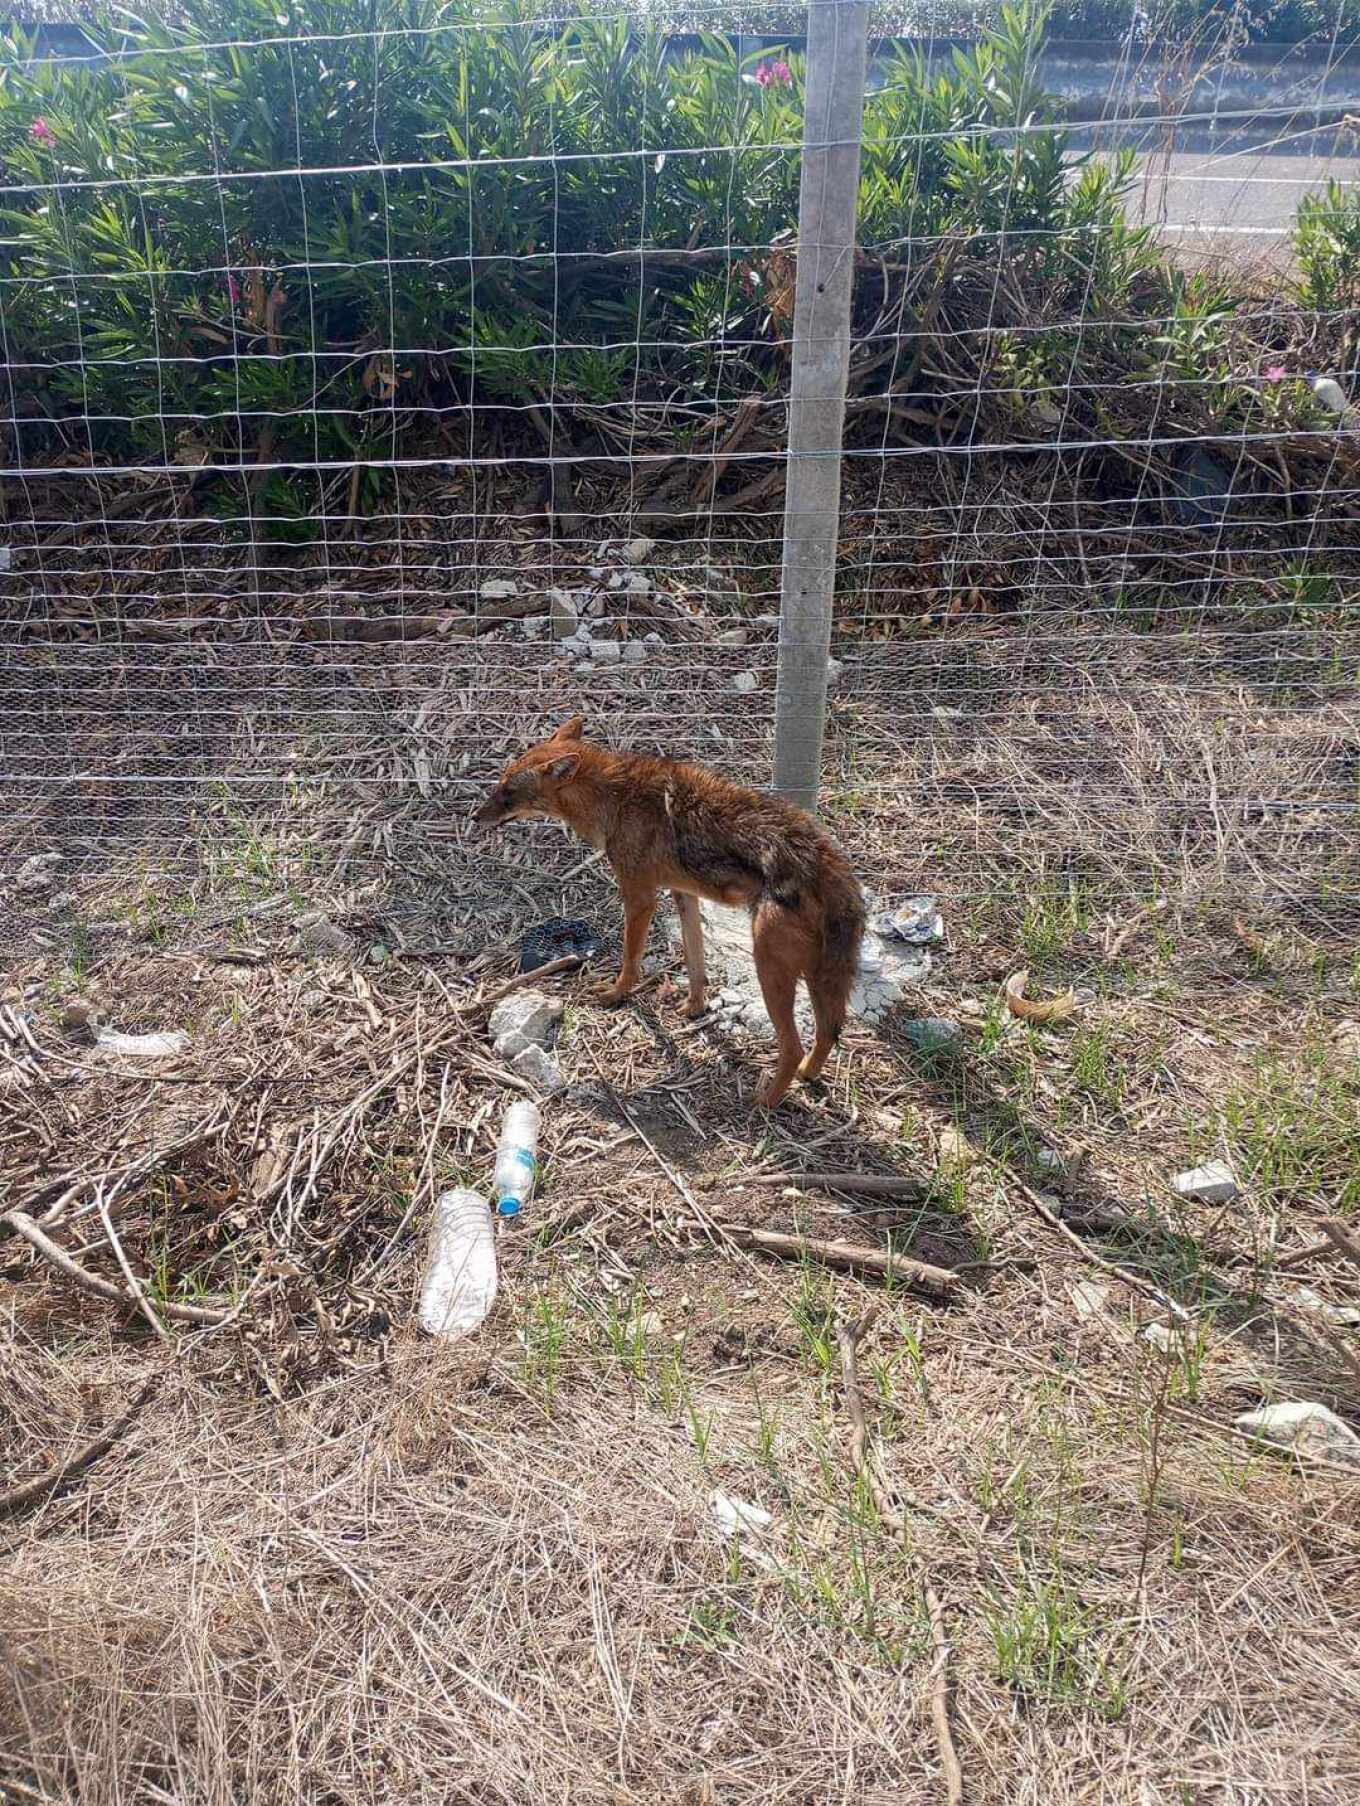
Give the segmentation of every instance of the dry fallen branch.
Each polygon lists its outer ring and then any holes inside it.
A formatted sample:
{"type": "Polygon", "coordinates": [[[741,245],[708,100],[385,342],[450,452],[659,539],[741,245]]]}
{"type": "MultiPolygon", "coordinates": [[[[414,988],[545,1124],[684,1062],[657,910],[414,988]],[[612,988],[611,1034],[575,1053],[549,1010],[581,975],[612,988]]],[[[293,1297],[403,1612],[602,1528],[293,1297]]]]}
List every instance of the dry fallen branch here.
{"type": "Polygon", "coordinates": [[[953,1737],[948,1708],[949,1691],[948,1658],[950,1650],[941,1602],[927,1580],[923,1588],[936,1656],[931,1681],[931,1714],[937,1740],[945,1782],[947,1806],[961,1806],[963,1795],[962,1773],[953,1737]]]}
{"type": "Polygon", "coordinates": [[[764,1187],[792,1187],[896,1198],[923,1198],[929,1194],[929,1185],[922,1181],[903,1177],[850,1172],[797,1172],[789,1171],[748,1176],[739,1182],[744,1185],[764,1187]]]}
{"type": "Polygon", "coordinates": [[[757,1229],[752,1225],[723,1223],[724,1232],[740,1245],[781,1258],[800,1260],[812,1259],[833,1267],[895,1279],[912,1289],[943,1300],[953,1299],[961,1282],[954,1272],[897,1254],[848,1242],[808,1238],[800,1235],[757,1229]]]}
{"type": "Polygon", "coordinates": [[[1024,995],[1029,976],[1027,969],[1011,975],[1005,982],[1004,994],[1007,1007],[1010,1013],[1023,1020],[1040,1024],[1051,1024],[1068,1020],[1078,1010],[1078,1003],[1074,992],[1069,991],[1051,999],[1040,1001],[1030,1000],[1024,995]]]}
{"type": "MultiPolygon", "coordinates": [[[[49,1238],[27,1214],[13,1209],[0,1218],[0,1222],[8,1225],[50,1263],[88,1295],[133,1310],[138,1309],[138,1299],[115,1284],[89,1272],[49,1238]]],[[[201,1326],[216,1326],[226,1321],[228,1314],[225,1310],[184,1304],[176,1301],[163,1301],[158,1308],[168,1318],[201,1326]]]]}
{"type": "Polygon", "coordinates": [[[154,1376],[145,1382],[122,1413],[101,1433],[76,1449],[71,1455],[44,1474],[0,1494],[0,1516],[47,1499],[74,1480],[99,1459],[120,1439],[134,1422],[159,1386],[160,1376],[154,1376]]]}
{"type": "Polygon", "coordinates": [[[1004,1174],[1020,1191],[1037,1214],[1075,1249],[1084,1261],[1129,1286],[1157,1304],[1180,1322],[1189,1322],[1191,1313],[1150,1282],[1126,1268],[1096,1253],[1051,1208],[1044,1199],[1007,1167],[1004,1174]]]}
{"type": "MultiPolygon", "coordinates": [[[[859,1319],[839,1324],[837,1335],[845,1405],[851,1424],[850,1456],[855,1472],[868,1488],[883,1527],[899,1542],[905,1535],[905,1519],[892,1500],[872,1450],[858,1382],[856,1347],[876,1317],[876,1306],[859,1319]]],[[[962,1776],[948,1715],[948,1684],[947,1661],[949,1650],[940,1602],[928,1580],[923,1583],[936,1659],[930,1681],[931,1710],[945,1781],[948,1806],[960,1806],[962,1799],[962,1776]]]]}
{"type": "Polygon", "coordinates": [[[1330,1244],[1353,1265],[1360,1269],[1360,1238],[1339,1218],[1324,1219],[1320,1225],[1330,1244]]]}

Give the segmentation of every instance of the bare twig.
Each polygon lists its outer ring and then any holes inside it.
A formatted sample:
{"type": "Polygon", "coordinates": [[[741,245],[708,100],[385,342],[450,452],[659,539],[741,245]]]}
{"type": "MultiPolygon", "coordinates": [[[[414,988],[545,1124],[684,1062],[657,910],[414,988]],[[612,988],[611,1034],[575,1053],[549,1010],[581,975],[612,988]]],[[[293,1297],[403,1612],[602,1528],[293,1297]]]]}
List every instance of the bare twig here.
{"type": "MultiPolygon", "coordinates": [[[[137,1300],[115,1284],[89,1272],[49,1238],[24,1211],[12,1210],[0,1217],[0,1222],[8,1225],[59,1271],[90,1296],[128,1308],[136,1308],[137,1300]]],[[[189,1305],[174,1301],[164,1301],[160,1307],[164,1315],[173,1319],[194,1324],[215,1326],[226,1320],[227,1312],[215,1308],[189,1305]]]]}
{"type": "Polygon", "coordinates": [[[1330,1244],[1353,1265],[1360,1268],[1360,1240],[1348,1226],[1339,1218],[1323,1219],[1320,1225],[1330,1244]]]}
{"type": "Polygon", "coordinates": [[[949,1688],[948,1659],[950,1650],[941,1601],[927,1579],[923,1585],[936,1659],[932,1672],[930,1697],[931,1715],[939,1750],[948,1806],[960,1806],[963,1799],[963,1780],[949,1716],[949,1688]]]}
{"type": "Polygon", "coordinates": [[[845,1405],[851,1424],[850,1455],[855,1471],[868,1488],[881,1521],[891,1535],[900,1540],[905,1535],[905,1519],[892,1500],[870,1447],[868,1430],[858,1383],[857,1366],[857,1345],[875,1319],[878,1309],[875,1304],[859,1319],[841,1322],[837,1332],[845,1405]]]}
{"type": "Polygon", "coordinates": [[[799,1260],[811,1258],[830,1266],[897,1279],[912,1289],[940,1299],[952,1299],[959,1287],[958,1275],[949,1270],[918,1261],[906,1256],[849,1242],[808,1238],[800,1235],[757,1229],[752,1225],[726,1223],[722,1226],[738,1244],[782,1258],[799,1260]]]}
{"type": "Polygon", "coordinates": [[[740,1179],[739,1184],[763,1187],[793,1187],[897,1198],[922,1198],[929,1194],[929,1185],[922,1181],[903,1177],[850,1172],[800,1172],[788,1171],[748,1176],[740,1179]]]}
{"type": "Polygon", "coordinates": [[[104,1431],[79,1447],[68,1457],[42,1475],[0,1494],[0,1516],[48,1498],[74,1480],[107,1452],[124,1434],[139,1415],[160,1384],[160,1375],[146,1381],[126,1407],[104,1431]]]}
{"type": "Polygon", "coordinates": [[[1084,1261],[1129,1286],[1155,1302],[1180,1322],[1189,1322],[1192,1314],[1156,1286],[1128,1269],[1096,1253],[1061,1219],[1041,1197],[1009,1168],[1004,1168],[1005,1174],[1022,1194],[1035,1212],[1076,1250],[1084,1261]]]}

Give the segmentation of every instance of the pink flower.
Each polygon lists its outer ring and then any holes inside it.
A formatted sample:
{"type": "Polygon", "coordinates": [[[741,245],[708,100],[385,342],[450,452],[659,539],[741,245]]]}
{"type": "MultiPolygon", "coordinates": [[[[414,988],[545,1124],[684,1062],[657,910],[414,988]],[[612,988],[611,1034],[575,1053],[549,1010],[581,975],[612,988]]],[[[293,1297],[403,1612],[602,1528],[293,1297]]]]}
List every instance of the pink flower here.
{"type": "Polygon", "coordinates": [[[1262,373],[1264,380],[1271,383],[1277,383],[1286,380],[1288,376],[1287,369],[1281,365],[1273,364],[1265,367],[1262,373]]]}
{"type": "Polygon", "coordinates": [[[788,64],[783,59],[770,63],[762,61],[757,67],[754,73],[754,81],[764,89],[775,84],[790,85],[792,81],[792,73],[788,64]]]}
{"type": "Polygon", "coordinates": [[[44,118],[40,117],[31,122],[28,135],[32,142],[44,148],[49,148],[56,144],[56,134],[44,118]]]}

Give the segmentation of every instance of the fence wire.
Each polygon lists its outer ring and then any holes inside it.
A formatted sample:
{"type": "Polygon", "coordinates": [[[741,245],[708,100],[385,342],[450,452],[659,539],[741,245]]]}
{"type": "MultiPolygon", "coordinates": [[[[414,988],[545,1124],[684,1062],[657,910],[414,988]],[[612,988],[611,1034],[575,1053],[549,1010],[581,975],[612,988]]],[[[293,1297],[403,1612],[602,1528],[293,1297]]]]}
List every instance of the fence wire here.
{"type": "MultiPolygon", "coordinates": [[[[57,949],[123,916],[193,925],[303,897],[373,912],[437,941],[443,920],[567,902],[582,856],[545,827],[489,848],[468,837],[470,808],[507,755],[576,711],[616,744],[695,756],[756,785],[770,780],[793,312],[804,65],[798,45],[758,38],[759,13],[727,5],[706,20],[710,37],[666,40],[631,13],[220,37],[210,19],[124,35],[89,59],[8,46],[0,292],[4,466],[0,473],[0,946],[57,949]]],[[[1181,104],[1135,106],[1133,66],[1118,69],[1097,123],[1064,129],[1044,106],[1036,46],[1004,41],[970,73],[927,42],[918,63],[876,48],[865,116],[824,805],[873,892],[1096,909],[1163,895],[1285,914],[1320,936],[1353,936],[1360,833],[1357,355],[1360,164],[1334,104],[1294,102],[1283,125],[1242,107],[1203,108],[1204,69],[1188,65],[1181,104]]],[[[1326,81],[1349,66],[1334,42],[1326,81]]]]}

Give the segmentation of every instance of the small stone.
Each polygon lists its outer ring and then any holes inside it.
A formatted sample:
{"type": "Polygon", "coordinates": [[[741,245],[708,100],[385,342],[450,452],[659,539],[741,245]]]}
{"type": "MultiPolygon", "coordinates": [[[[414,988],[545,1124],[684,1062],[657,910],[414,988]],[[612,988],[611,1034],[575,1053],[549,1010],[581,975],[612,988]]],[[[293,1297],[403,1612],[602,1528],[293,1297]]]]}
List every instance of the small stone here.
{"type": "Polygon", "coordinates": [[[1226,1203],[1238,1196],[1240,1188],[1229,1166],[1224,1161],[1214,1161],[1181,1173],[1172,1182],[1174,1190],[1181,1196],[1212,1204],[1226,1203]]]}
{"type": "Polygon", "coordinates": [[[656,632],[650,632],[643,637],[643,644],[646,646],[662,646],[666,643],[662,635],[656,632]]]}
{"type": "Polygon", "coordinates": [[[678,1306],[682,1311],[689,1312],[692,1308],[692,1300],[688,1294],[682,1294],[678,1302],[678,1306]]]}
{"type": "Polygon", "coordinates": [[[827,662],[826,671],[828,683],[835,683],[843,673],[844,667],[843,662],[830,657],[827,662]]]}
{"type": "Polygon", "coordinates": [[[589,658],[578,660],[573,666],[574,673],[585,675],[595,672],[598,668],[589,658]]]}
{"type": "Polygon", "coordinates": [[[1042,1171],[1055,1175],[1063,1173],[1065,1169],[1065,1164],[1062,1156],[1052,1149],[1045,1147],[1039,1149],[1035,1156],[1035,1163],[1042,1171]]]}
{"type": "Polygon", "coordinates": [[[561,1001],[532,990],[521,990],[503,999],[492,1010],[489,1025],[496,1052],[500,1057],[514,1059],[528,1046],[547,1047],[563,1009],[561,1001]]]}
{"type": "Polygon", "coordinates": [[[1307,1308],[1317,1311],[1344,1327],[1360,1327],[1360,1306],[1331,1304],[1310,1287],[1301,1286],[1294,1293],[1295,1301],[1307,1308]]]}
{"type": "Polygon", "coordinates": [[[622,552],[624,560],[631,564],[637,564],[647,560],[655,550],[657,542],[653,539],[643,536],[631,540],[624,545],[622,552]]]}
{"type": "Polygon", "coordinates": [[[622,656],[622,646],[617,640],[601,639],[592,639],[588,648],[592,660],[601,664],[618,664],[622,656]]]}
{"type": "Polygon", "coordinates": [[[640,641],[629,641],[622,644],[622,656],[624,661],[634,664],[644,663],[647,655],[644,643],[640,641]]]}
{"type": "Polygon", "coordinates": [[[628,577],[625,573],[616,571],[609,576],[607,582],[608,589],[612,591],[622,591],[628,583],[628,577]]]}
{"type": "Polygon", "coordinates": [[[61,854],[57,852],[34,854],[20,866],[15,876],[13,887],[16,894],[27,894],[45,889],[55,881],[56,869],[61,861],[61,854]]]}
{"type": "Polygon", "coordinates": [[[942,722],[955,722],[965,720],[965,712],[957,708],[942,706],[934,706],[931,712],[935,719],[942,722]]]}
{"type": "Polygon", "coordinates": [[[643,1337],[654,1337],[662,1335],[665,1327],[661,1315],[655,1311],[646,1311],[637,1318],[637,1326],[640,1333],[643,1337]]]}
{"type": "Polygon", "coordinates": [[[69,1032],[76,1032],[90,1029],[95,1019],[95,1010],[87,1000],[79,997],[71,997],[64,1002],[59,1019],[62,1028],[69,1032]]]}
{"type": "Polygon", "coordinates": [[[731,679],[731,687],[739,693],[744,694],[749,694],[757,690],[759,686],[759,680],[756,673],[748,670],[735,673],[731,679]]]}
{"type": "Polygon", "coordinates": [[[519,585],[514,579],[490,579],[482,584],[479,593],[480,598],[485,601],[497,601],[511,599],[519,594],[519,585]]]}
{"type": "Polygon", "coordinates": [[[743,627],[736,627],[724,631],[718,634],[716,643],[722,646],[740,648],[746,645],[748,637],[747,630],[743,627]]]}
{"type": "Polygon", "coordinates": [[[629,573],[625,587],[628,593],[636,595],[647,595],[651,593],[652,587],[651,580],[643,573],[635,571],[629,573]]]}
{"type": "Polygon", "coordinates": [[[1069,1288],[1074,1310],[1081,1321],[1090,1321],[1102,1316],[1109,1294],[1109,1287],[1096,1281],[1081,1280],[1073,1283],[1069,1288]]]}
{"type": "Polygon", "coordinates": [[[589,650],[590,642],[588,634],[576,632],[560,641],[559,646],[560,654],[567,657],[575,657],[587,655],[589,650]]]}
{"type": "Polygon", "coordinates": [[[578,625],[578,613],[576,603],[568,592],[559,588],[550,588],[547,593],[551,626],[553,637],[560,641],[576,636],[578,625]]]}
{"type": "Polygon", "coordinates": [[[964,1167],[976,1161],[979,1154],[960,1129],[953,1125],[947,1125],[939,1133],[939,1160],[941,1165],[964,1167]]]}
{"type": "Polygon", "coordinates": [[[1317,1402],[1282,1402],[1242,1414],[1235,1419],[1237,1427],[1276,1445],[1354,1465],[1360,1465],[1360,1436],[1327,1407],[1317,1402]]]}
{"type": "Polygon", "coordinates": [[[48,907],[49,913],[58,914],[67,912],[77,907],[78,897],[74,891],[66,890],[56,894],[49,899],[48,907]]]}
{"type": "Polygon", "coordinates": [[[1338,1023],[1332,1034],[1332,1041],[1341,1057],[1360,1061],[1360,1022],[1347,1018],[1338,1023]]]}
{"type": "Polygon", "coordinates": [[[745,1302],[754,1302],[759,1300],[760,1294],[758,1288],[750,1287],[742,1290],[738,1295],[740,1301],[745,1302]]]}
{"type": "Polygon", "coordinates": [[[605,616],[605,601],[603,596],[597,595],[592,597],[586,602],[584,612],[587,616],[597,620],[605,616]]]}
{"type": "Polygon", "coordinates": [[[1177,1353],[1177,1338],[1175,1333],[1168,1325],[1158,1322],[1148,1323],[1142,1332],[1142,1339],[1164,1356],[1170,1358],[1177,1353]]]}
{"type": "Polygon", "coordinates": [[[513,1069],[544,1093],[550,1095],[564,1089],[565,1081],[555,1061],[542,1047],[536,1044],[529,1044],[511,1062],[513,1069]]]}
{"type": "Polygon", "coordinates": [[[550,617],[546,615],[537,615],[523,618],[520,623],[521,633],[526,640],[537,640],[543,637],[547,631],[550,623],[550,617]]]}
{"type": "Polygon", "coordinates": [[[959,1053],[964,1044],[963,1032],[958,1024],[946,1018],[923,1017],[909,1020],[902,1025],[907,1040],[916,1051],[930,1055],[959,1053]]]}
{"type": "Polygon", "coordinates": [[[605,568],[599,565],[587,567],[587,576],[597,582],[604,580],[607,574],[605,568]]]}

